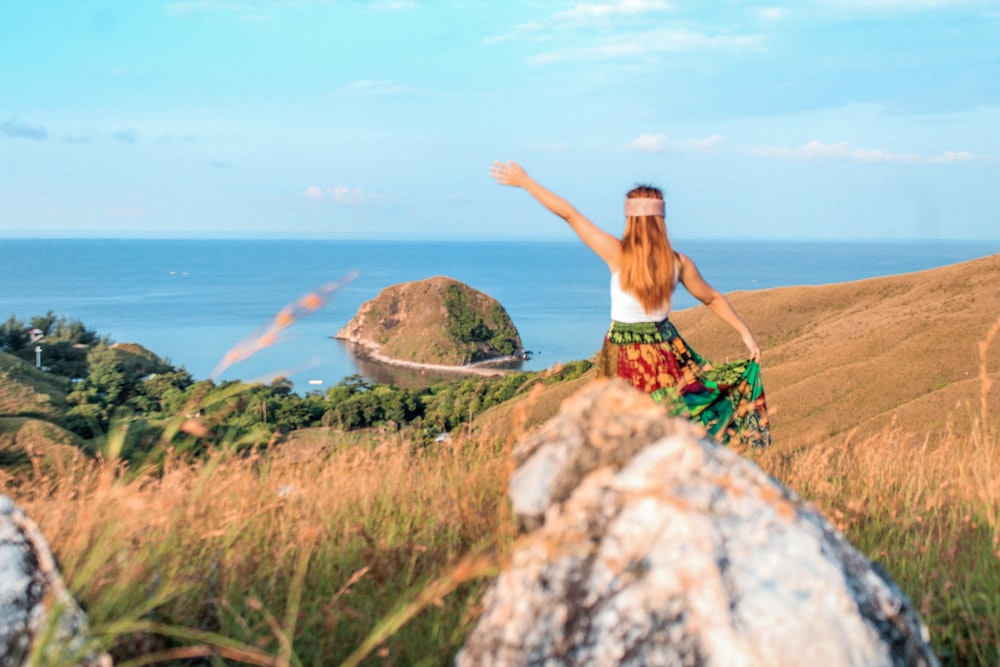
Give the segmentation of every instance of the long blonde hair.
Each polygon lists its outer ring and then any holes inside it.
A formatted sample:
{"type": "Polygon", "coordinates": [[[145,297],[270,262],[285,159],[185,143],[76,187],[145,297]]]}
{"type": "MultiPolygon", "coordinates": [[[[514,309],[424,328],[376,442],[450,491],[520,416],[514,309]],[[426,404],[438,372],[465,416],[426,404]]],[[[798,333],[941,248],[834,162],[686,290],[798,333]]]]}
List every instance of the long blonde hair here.
{"type": "MultiPolygon", "coordinates": [[[[621,262],[619,268],[619,279],[622,289],[635,296],[646,312],[652,312],[668,306],[673,292],[675,280],[675,255],[669,240],[663,216],[659,215],[626,216],[625,231],[621,240],[621,262]]],[[[626,198],[647,198],[662,199],[662,192],[655,187],[640,185],[627,193],[626,198]]]]}

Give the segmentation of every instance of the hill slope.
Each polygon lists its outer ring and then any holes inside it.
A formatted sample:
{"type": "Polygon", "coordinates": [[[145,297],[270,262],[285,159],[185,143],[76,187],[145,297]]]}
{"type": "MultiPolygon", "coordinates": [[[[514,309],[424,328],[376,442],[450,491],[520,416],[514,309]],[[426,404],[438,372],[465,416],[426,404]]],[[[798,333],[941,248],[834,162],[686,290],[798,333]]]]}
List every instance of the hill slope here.
{"type": "Polygon", "coordinates": [[[0,352],[0,416],[33,415],[52,417],[65,408],[69,384],[67,379],[39,370],[33,365],[11,354],[0,352]]]}
{"type": "MultiPolygon", "coordinates": [[[[909,432],[944,429],[950,416],[967,422],[965,405],[977,405],[980,397],[980,367],[979,344],[1000,316],[1000,255],[993,256],[927,271],[824,286],[793,287],[732,294],[730,299],[752,326],[765,349],[762,366],[776,444],[795,446],[845,434],[854,428],[861,434],[879,431],[894,418],[909,432]]],[[[710,358],[723,358],[727,354],[740,354],[739,340],[704,307],[677,313],[675,320],[689,342],[710,358]]],[[[995,376],[1000,368],[1000,344],[989,359],[989,372],[995,376]]],[[[991,396],[994,408],[998,406],[996,391],[991,396]]]]}
{"type": "MultiPolygon", "coordinates": [[[[776,448],[795,448],[849,435],[861,436],[879,431],[893,420],[910,434],[968,428],[969,413],[978,410],[981,394],[979,344],[1000,317],[1000,254],[967,262],[926,271],[831,285],[779,288],[727,295],[755,332],[763,348],[762,369],[776,448]]],[[[672,318],[690,346],[718,363],[746,355],[738,335],[703,306],[676,312],[672,318]]],[[[558,401],[538,395],[484,414],[478,426],[487,433],[503,433],[517,413],[520,423],[535,424],[557,411],[558,401]]],[[[1000,344],[997,340],[988,358],[988,372],[995,379],[1000,370],[1000,344]]],[[[992,391],[986,399],[994,412],[1000,407],[1000,391],[992,391]]]]}

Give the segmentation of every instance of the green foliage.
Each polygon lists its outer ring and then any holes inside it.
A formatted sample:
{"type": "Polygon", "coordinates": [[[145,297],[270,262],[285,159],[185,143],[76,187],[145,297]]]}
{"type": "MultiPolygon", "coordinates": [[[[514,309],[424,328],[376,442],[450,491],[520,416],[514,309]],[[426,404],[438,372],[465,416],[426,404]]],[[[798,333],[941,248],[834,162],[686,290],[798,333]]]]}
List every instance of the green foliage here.
{"type": "Polygon", "coordinates": [[[411,422],[422,414],[422,407],[417,394],[394,385],[372,385],[358,375],[351,375],[327,391],[326,397],[330,406],[324,415],[323,420],[326,424],[333,425],[345,430],[364,428],[389,423],[399,426],[411,422]]]}
{"type": "Polygon", "coordinates": [[[552,384],[577,379],[593,367],[593,364],[588,360],[575,360],[562,365],[562,367],[546,376],[544,380],[545,384],[552,384]]]}
{"type": "MultiPolygon", "coordinates": [[[[371,384],[359,375],[348,376],[324,393],[296,394],[292,382],[281,376],[267,386],[230,382],[195,381],[186,370],[176,368],[135,344],[112,344],[81,324],[49,313],[32,319],[32,325],[46,332],[46,361],[76,379],[66,398],[69,407],[58,420],[71,431],[86,438],[97,438],[108,430],[116,415],[126,411],[136,425],[126,448],[136,456],[156,446],[155,439],[146,436],[177,414],[198,422],[203,442],[232,441],[266,443],[276,434],[312,427],[334,427],[347,431],[371,428],[409,429],[424,443],[465,423],[487,409],[514,397],[534,380],[549,383],[574,379],[591,366],[588,361],[572,362],[551,373],[510,373],[501,376],[465,378],[422,389],[406,389],[393,385],[371,384]]],[[[474,349],[473,355],[487,355],[486,345],[505,355],[517,351],[517,334],[500,304],[492,304],[483,317],[472,307],[470,295],[457,284],[447,287],[446,303],[453,323],[453,334],[474,349]]],[[[13,315],[0,329],[0,339],[17,346],[28,328],[13,315]]]]}
{"type": "Polygon", "coordinates": [[[480,377],[436,385],[427,391],[421,397],[425,407],[423,419],[423,431],[426,436],[432,436],[442,432],[449,431],[468,421],[489,408],[511,399],[521,391],[536,374],[529,372],[517,372],[500,376],[480,377]]]}
{"type": "Polygon", "coordinates": [[[27,345],[29,340],[28,329],[24,322],[17,319],[15,314],[13,314],[2,324],[0,324],[0,350],[15,353],[24,349],[27,345]]]}
{"type": "Polygon", "coordinates": [[[76,422],[71,429],[87,437],[92,437],[109,424],[112,410],[125,404],[126,399],[133,393],[133,386],[139,378],[132,378],[122,369],[118,367],[113,352],[105,345],[91,351],[87,356],[88,376],[78,383],[67,397],[68,402],[76,407],[70,410],[70,417],[93,420],[93,424],[88,425],[84,428],[76,422]]]}
{"type": "Polygon", "coordinates": [[[506,311],[499,304],[494,303],[487,309],[486,318],[481,315],[470,301],[467,290],[458,285],[452,284],[446,288],[444,304],[448,314],[448,335],[458,344],[462,346],[470,361],[475,362],[490,358],[496,355],[509,356],[518,351],[517,334],[506,311]]]}
{"type": "Polygon", "coordinates": [[[48,311],[45,315],[39,316],[34,316],[31,321],[31,327],[41,330],[45,336],[51,335],[57,323],[57,318],[52,311],[48,311]]]}
{"type": "MultiPolygon", "coordinates": [[[[41,357],[43,366],[47,372],[69,378],[84,378],[87,374],[87,348],[81,344],[66,340],[50,340],[41,343],[42,351],[41,357]]],[[[33,354],[29,348],[21,357],[34,362],[33,354]]]]}
{"type": "Polygon", "coordinates": [[[137,346],[110,347],[105,341],[100,341],[87,352],[84,362],[85,373],[65,399],[72,406],[67,413],[65,425],[68,429],[85,437],[94,437],[106,430],[115,412],[124,408],[153,418],[165,410],[178,410],[185,401],[184,393],[194,382],[187,370],[173,368],[151,353],[137,346]]]}
{"type": "Polygon", "coordinates": [[[452,284],[447,286],[444,302],[449,317],[448,332],[455,341],[461,343],[472,343],[486,340],[489,336],[489,331],[481,317],[469,303],[466,292],[457,285],[452,284]]]}
{"type": "Polygon", "coordinates": [[[186,399],[185,391],[194,383],[192,376],[184,369],[171,369],[166,372],[152,375],[142,379],[138,389],[138,394],[132,401],[137,410],[145,412],[163,412],[169,414],[175,414],[180,410],[186,399]]]}
{"type": "Polygon", "coordinates": [[[84,326],[84,324],[78,320],[67,320],[63,317],[59,317],[56,321],[51,331],[48,335],[55,341],[65,341],[82,345],[88,346],[103,342],[110,345],[111,341],[108,337],[100,337],[97,332],[84,326]]]}
{"type": "Polygon", "coordinates": [[[35,346],[29,344],[29,329],[36,328],[43,332],[44,338],[37,344],[41,349],[42,366],[51,373],[71,378],[83,378],[87,372],[86,358],[89,347],[101,342],[110,344],[110,339],[106,337],[102,338],[93,330],[87,328],[79,320],[68,320],[64,317],[58,317],[51,310],[44,315],[34,316],[28,325],[13,314],[0,327],[0,351],[6,351],[32,363],[35,362],[35,346]]]}
{"type": "Polygon", "coordinates": [[[488,317],[493,326],[489,343],[491,347],[503,355],[507,356],[515,354],[518,350],[517,333],[508,314],[499,303],[493,303],[488,312],[488,317]]]}

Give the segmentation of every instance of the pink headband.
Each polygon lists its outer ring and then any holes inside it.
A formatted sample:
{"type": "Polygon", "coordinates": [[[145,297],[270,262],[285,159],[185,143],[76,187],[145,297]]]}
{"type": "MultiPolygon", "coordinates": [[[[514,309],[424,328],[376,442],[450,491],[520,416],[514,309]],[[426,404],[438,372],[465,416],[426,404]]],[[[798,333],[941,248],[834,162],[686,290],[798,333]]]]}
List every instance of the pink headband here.
{"type": "Polygon", "coordinates": [[[664,200],[655,198],[626,198],[625,203],[625,214],[628,217],[645,216],[664,216],[665,212],[664,200]]]}

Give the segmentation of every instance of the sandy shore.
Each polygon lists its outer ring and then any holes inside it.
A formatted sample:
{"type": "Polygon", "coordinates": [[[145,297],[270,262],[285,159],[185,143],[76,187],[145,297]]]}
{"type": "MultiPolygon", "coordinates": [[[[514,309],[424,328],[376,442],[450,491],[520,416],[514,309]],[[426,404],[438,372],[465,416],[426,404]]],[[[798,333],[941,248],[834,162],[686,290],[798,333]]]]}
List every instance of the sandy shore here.
{"type": "Polygon", "coordinates": [[[429,364],[397,359],[383,355],[378,350],[378,346],[342,339],[352,345],[354,354],[361,356],[368,360],[388,365],[423,370],[436,373],[449,373],[469,375],[492,376],[510,373],[513,369],[497,368],[497,365],[522,361],[523,357],[517,356],[504,357],[482,362],[458,366],[451,365],[429,364]]]}

